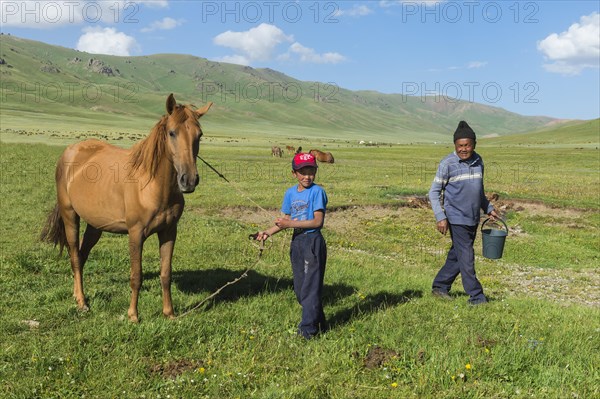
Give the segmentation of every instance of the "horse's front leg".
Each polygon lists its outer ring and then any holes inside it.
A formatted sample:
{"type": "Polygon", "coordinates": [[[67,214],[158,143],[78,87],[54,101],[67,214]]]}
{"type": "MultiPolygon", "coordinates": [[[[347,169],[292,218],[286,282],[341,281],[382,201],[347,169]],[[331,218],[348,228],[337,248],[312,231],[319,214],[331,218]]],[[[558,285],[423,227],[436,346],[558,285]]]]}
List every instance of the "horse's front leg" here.
{"type": "Polygon", "coordinates": [[[167,317],[171,319],[175,318],[174,310],[172,304],[171,289],[172,257],[177,234],[177,225],[173,224],[166,229],[158,232],[160,251],[161,264],[160,271],[160,280],[163,297],[163,314],[167,317]]]}
{"type": "Polygon", "coordinates": [[[129,247],[131,268],[130,273],[131,300],[129,309],[128,310],[128,317],[131,322],[138,323],[138,301],[139,293],[142,283],[142,253],[144,240],[143,231],[129,230],[129,247]]]}

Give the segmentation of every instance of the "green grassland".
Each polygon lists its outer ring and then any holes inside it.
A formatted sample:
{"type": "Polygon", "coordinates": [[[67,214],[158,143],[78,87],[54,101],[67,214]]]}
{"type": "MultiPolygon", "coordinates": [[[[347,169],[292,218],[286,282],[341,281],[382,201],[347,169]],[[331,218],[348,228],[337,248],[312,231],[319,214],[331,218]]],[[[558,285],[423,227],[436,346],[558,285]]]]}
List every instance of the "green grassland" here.
{"type": "Polygon", "coordinates": [[[597,121],[577,133],[583,141],[552,147],[544,144],[555,137],[572,137],[573,131],[544,132],[509,139],[481,139],[478,148],[486,163],[486,187],[511,229],[502,260],[483,259],[480,238],[476,242],[477,273],[491,301],[486,306],[470,307],[459,280],[454,284],[452,301],[440,301],[430,295],[430,284],[449,247],[449,240],[435,231],[432,213],[424,199],[440,159],[453,149],[448,145],[358,145],[355,140],[313,139],[292,128],[262,135],[226,129],[211,120],[213,109],[202,121],[205,134],[200,154],[233,182],[229,185],[199,162],[201,182],[195,193],[186,196],[186,209],[180,222],[173,269],[173,298],[176,312],[181,315],[251,266],[249,275],[182,319],[168,320],[162,318],[157,237],[150,237],[144,248],[144,282],[139,304],[141,323],[132,325],[125,317],[130,295],[127,242],[124,236],[105,234],[93,251],[85,269],[85,287],[91,311],[78,313],[72,295],[72,275],[67,257],[37,239],[47,213],[54,204],[54,164],[67,143],[89,137],[105,137],[124,147],[145,135],[146,130],[108,128],[121,124],[119,118],[105,121],[107,129],[83,118],[81,126],[66,125],[37,128],[34,120],[22,129],[3,128],[0,149],[0,302],[0,397],[10,398],[466,398],[600,398],[600,298],[598,294],[600,161],[597,145],[581,145],[594,138],[597,121]],[[269,225],[276,218],[284,189],[294,183],[289,171],[290,155],[273,159],[269,146],[285,144],[332,151],[337,163],[320,166],[317,179],[326,189],[330,200],[324,231],[329,253],[325,283],[325,311],[332,329],[317,339],[305,342],[293,334],[301,313],[291,287],[287,232],[274,237],[259,262],[257,249],[247,235],[269,225]]]}

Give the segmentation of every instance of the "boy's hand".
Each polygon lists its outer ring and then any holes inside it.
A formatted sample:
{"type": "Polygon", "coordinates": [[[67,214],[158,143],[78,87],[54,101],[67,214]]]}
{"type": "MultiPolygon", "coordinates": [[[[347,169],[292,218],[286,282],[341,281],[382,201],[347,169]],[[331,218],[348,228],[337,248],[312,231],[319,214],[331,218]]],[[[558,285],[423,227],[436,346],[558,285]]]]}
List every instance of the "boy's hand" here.
{"type": "Polygon", "coordinates": [[[448,223],[447,219],[440,220],[442,221],[437,222],[437,229],[440,233],[444,235],[447,233],[448,229],[448,223]]]}
{"type": "Polygon", "coordinates": [[[275,221],[275,225],[280,228],[282,229],[286,229],[292,226],[290,225],[291,220],[287,218],[277,218],[275,221]]]}
{"type": "Polygon", "coordinates": [[[267,238],[271,237],[271,235],[265,231],[257,231],[257,232],[248,236],[251,240],[261,241],[265,241],[267,238]]]}
{"type": "Polygon", "coordinates": [[[264,231],[260,231],[253,235],[251,236],[254,237],[255,240],[260,241],[264,241],[271,236],[266,232],[264,231]]]}

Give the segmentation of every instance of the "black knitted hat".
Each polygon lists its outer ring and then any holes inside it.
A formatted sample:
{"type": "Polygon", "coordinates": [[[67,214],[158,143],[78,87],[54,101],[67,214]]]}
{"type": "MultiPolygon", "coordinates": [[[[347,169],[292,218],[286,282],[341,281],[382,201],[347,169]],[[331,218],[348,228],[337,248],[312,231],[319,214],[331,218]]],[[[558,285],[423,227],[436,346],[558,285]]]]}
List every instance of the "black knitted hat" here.
{"type": "Polygon", "coordinates": [[[460,121],[456,130],[454,134],[454,142],[455,142],[460,139],[472,139],[476,142],[476,137],[475,133],[468,124],[464,121],[460,121]]]}

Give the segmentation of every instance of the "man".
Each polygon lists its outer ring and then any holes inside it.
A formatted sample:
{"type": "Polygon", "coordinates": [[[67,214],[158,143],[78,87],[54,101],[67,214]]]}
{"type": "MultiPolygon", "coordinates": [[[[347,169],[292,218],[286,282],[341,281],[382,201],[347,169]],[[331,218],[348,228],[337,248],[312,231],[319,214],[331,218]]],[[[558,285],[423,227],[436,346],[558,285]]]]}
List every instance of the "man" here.
{"type": "Polygon", "coordinates": [[[451,299],[449,292],[452,285],[460,272],[465,292],[470,296],[469,303],[475,305],[488,302],[482,287],[476,276],[474,264],[474,254],[473,245],[480,219],[480,209],[493,218],[499,217],[485,195],[483,179],[484,175],[484,167],[482,158],[474,151],[476,146],[476,134],[465,121],[461,121],[454,134],[455,151],[444,158],[440,163],[435,177],[429,192],[429,197],[436,220],[438,231],[445,235],[449,230],[452,240],[452,244],[445,263],[436,276],[432,285],[432,294],[445,299],[451,299]]]}

